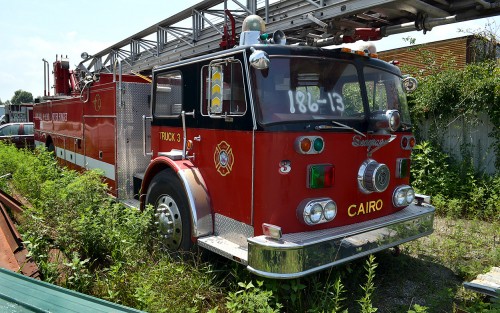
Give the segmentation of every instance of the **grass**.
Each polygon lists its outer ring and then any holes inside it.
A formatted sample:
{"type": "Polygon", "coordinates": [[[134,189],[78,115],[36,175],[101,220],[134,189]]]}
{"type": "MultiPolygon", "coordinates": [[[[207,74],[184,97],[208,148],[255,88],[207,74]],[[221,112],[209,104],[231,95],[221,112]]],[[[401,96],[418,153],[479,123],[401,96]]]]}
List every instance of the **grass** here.
{"type": "Polygon", "coordinates": [[[468,307],[471,303],[484,301],[480,295],[466,290],[462,286],[462,282],[471,280],[480,273],[488,271],[491,267],[500,265],[500,222],[493,222],[475,221],[437,217],[434,224],[435,229],[433,234],[402,246],[402,256],[394,258],[384,254],[379,259],[379,271],[377,275],[377,297],[382,300],[378,303],[381,312],[401,312],[410,305],[414,303],[428,307],[430,312],[453,312],[454,307],[468,307]],[[387,301],[387,297],[392,298],[392,301],[387,301]],[[392,304],[385,305],[388,302],[392,304]]]}
{"type": "Polygon", "coordinates": [[[115,302],[151,312],[376,312],[453,312],[456,307],[466,308],[471,312],[495,312],[481,296],[462,289],[462,282],[488,270],[490,266],[500,266],[500,223],[497,219],[492,222],[436,217],[434,234],[401,246],[401,256],[394,257],[386,251],[379,253],[373,258],[363,259],[299,279],[282,281],[261,278],[252,275],[241,266],[209,253],[200,254],[171,255],[156,252],[155,238],[150,232],[151,211],[139,212],[113,202],[106,194],[106,188],[97,172],[78,173],[60,169],[49,154],[16,149],[0,143],[0,177],[11,172],[12,178],[0,178],[0,188],[21,193],[33,206],[25,212],[20,227],[29,249],[41,268],[44,280],[115,302]],[[56,261],[51,251],[60,251],[64,257],[56,261]]]}

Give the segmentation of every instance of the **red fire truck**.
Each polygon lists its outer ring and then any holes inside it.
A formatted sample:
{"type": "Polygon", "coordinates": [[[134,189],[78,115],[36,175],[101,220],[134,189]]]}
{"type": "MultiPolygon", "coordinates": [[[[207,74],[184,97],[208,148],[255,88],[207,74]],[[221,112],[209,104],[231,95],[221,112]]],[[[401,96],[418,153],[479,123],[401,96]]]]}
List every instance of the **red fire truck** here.
{"type": "Polygon", "coordinates": [[[8,104],[2,107],[0,113],[0,126],[6,123],[25,122],[33,122],[33,103],[22,103],[20,104],[8,104]]]}
{"type": "MultiPolygon", "coordinates": [[[[409,183],[410,155],[414,142],[404,90],[414,89],[416,81],[403,77],[396,66],[380,60],[369,50],[354,51],[348,48],[324,49],[322,45],[380,38],[405,26],[395,24],[402,16],[383,16],[394,28],[355,29],[333,38],[314,34],[316,26],[327,30],[333,20],[353,19],[354,14],[380,9],[380,1],[352,1],[352,6],[343,9],[336,3],[310,8],[311,1],[294,1],[302,5],[287,8],[265,4],[264,8],[246,9],[264,17],[270,28],[282,27],[285,31],[266,34],[263,18],[252,14],[243,21],[226,9],[217,13],[224,21],[217,25],[200,12],[223,1],[205,1],[148,29],[158,34],[157,47],[142,37],[150,33],[143,32],[129,38],[131,50],[127,55],[123,51],[125,40],[93,57],[83,53],[84,61],[72,72],[63,57],[54,63],[55,95],[34,106],[36,142],[54,152],[61,164],[76,170],[100,168],[112,194],[120,201],[139,208],[152,205],[161,244],[171,250],[188,250],[195,244],[246,265],[251,272],[267,277],[284,278],[298,277],[416,239],[433,232],[434,207],[416,200],[409,183]],[[191,14],[194,27],[190,38],[173,24],[191,14]],[[242,24],[238,45],[235,29],[242,24]],[[285,32],[295,42],[286,45],[285,32]]],[[[419,15],[420,25],[428,28],[431,21],[419,15]]],[[[396,1],[385,1],[385,6],[397,6],[396,1]]],[[[379,15],[371,21],[377,24],[383,17],[379,15]]],[[[440,15],[432,21],[444,21],[440,15]]],[[[391,10],[381,5],[383,13],[391,10]]]]}

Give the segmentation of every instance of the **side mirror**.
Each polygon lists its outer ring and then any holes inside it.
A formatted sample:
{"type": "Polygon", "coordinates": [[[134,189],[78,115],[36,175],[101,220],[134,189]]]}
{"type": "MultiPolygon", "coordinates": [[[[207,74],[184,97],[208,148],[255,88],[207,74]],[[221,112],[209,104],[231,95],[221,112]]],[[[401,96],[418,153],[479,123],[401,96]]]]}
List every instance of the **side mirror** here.
{"type": "Polygon", "coordinates": [[[262,70],[269,68],[270,64],[270,60],[268,55],[265,51],[259,50],[254,49],[256,48],[251,47],[252,53],[249,58],[250,65],[257,69],[262,70]]]}

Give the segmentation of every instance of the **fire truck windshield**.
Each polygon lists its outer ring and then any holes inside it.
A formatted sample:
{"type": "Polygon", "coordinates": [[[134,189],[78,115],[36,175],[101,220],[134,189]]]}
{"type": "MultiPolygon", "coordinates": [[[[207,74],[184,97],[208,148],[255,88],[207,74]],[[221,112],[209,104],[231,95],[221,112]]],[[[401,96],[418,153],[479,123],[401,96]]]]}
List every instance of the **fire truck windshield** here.
{"type": "MultiPolygon", "coordinates": [[[[271,57],[271,66],[267,69],[261,70],[253,69],[252,74],[253,92],[256,103],[259,108],[259,123],[267,124],[306,121],[333,120],[361,120],[365,118],[365,108],[362,95],[361,81],[358,76],[358,72],[354,64],[344,61],[325,58],[297,57],[299,56],[287,57],[271,57]]],[[[390,109],[400,109],[403,123],[409,124],[409,117],[405,94],[401,88],[401,77],[377,68],[365,67],[364,72],[368,103],[371,112],[378,112],[390,109]]]]}

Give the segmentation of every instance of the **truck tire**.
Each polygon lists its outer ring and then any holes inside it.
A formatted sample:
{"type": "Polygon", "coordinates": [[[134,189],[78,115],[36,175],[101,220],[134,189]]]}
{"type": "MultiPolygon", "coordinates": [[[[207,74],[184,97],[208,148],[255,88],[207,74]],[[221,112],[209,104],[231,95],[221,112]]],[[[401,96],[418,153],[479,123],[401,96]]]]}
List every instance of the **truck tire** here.
{"type": "Polygon", "coordinates": [[[180,181],[172,171],[167,169],[160,172],[154,177],[149,186],[146,198],[146,204],[152,205],[154,209],[154,219],[155,223],[154,227],[158,234],[160,247],[175,251],[187,251],[191,249],[193,245],[191,238],[191,225],[187,199],[183,188],[180,181]]]}
{"type": "Polygon", "coordinates": [[[53,143],[51,142],[50,142],[47,147],[47,151],[51,153],[54,153],[55,155],[55,147],[53,143]]]}

